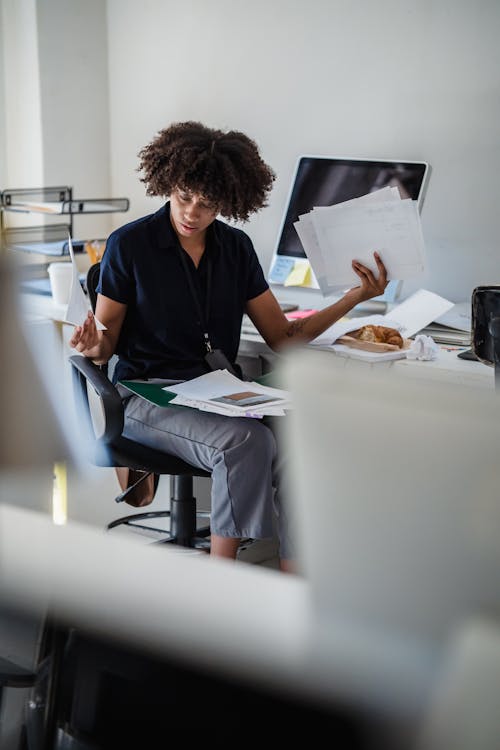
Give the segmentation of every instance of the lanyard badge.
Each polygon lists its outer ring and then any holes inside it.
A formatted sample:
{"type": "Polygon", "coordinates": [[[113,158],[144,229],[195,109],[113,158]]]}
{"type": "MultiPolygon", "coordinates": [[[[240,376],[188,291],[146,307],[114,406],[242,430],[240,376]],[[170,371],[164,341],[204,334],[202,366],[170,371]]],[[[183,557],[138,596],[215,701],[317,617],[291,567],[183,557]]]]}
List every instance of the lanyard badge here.
{"type": "Polygon", "coordinates": [[[183,267],[198,316],[198,322],[201,330],[206,351],[204,358],[211,370],[225,369],[237,377],[240,377],[222,350],[213,348],[211,344],[209,334],[207,330],[208,326],[211,285],[212,264],[210,256],[207,256],[207,274],[205,311],[202,310],[201,303],[190,272],[184,250],[179,245],[179,250],[183,267]]]}

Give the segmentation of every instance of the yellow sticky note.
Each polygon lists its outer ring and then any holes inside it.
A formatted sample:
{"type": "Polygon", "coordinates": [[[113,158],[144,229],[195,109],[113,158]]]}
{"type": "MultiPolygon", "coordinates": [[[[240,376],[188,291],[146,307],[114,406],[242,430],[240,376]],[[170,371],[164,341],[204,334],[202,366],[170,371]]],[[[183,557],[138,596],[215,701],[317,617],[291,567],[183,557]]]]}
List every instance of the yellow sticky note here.
{"type": "Polygon", "coordinates": [[[290,273],[284,282],[284,286],[310,286],[311,280],[311,270],[309,264],[304,262],[296,262],[290,273]]]}

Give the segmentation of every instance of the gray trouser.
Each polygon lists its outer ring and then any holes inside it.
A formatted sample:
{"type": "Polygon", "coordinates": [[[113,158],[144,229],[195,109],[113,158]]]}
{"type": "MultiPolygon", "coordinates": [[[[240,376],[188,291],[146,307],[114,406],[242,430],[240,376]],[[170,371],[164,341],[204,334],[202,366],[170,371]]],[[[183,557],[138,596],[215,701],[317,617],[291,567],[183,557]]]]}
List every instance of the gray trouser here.
{"type": "Polygon", "coordinates": [[[272,537],[276,527],[280,543],[280,556],[285,559],[291,557],[288,539],[288,525],[279,498],[279,481],[282,470],[277,455],[277,446],[274,433],[262,420],[242,417],[231,417],[179,407],[158,407],[118,386],[125,403],[125,419],[124,436],[152,447],[178,456],[190,463],[212,473],[211,505],[211,533],[225,537],[262,539],[272,537]]]}

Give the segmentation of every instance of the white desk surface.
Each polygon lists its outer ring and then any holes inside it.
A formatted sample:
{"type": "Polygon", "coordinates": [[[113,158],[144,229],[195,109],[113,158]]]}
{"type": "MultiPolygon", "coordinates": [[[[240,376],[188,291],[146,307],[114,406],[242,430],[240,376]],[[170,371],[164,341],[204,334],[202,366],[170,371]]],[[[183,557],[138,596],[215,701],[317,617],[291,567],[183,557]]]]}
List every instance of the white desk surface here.
{"type": "MultiPolygon", "coordinates": [[[[418,361],[403,359],[393,362],[367,363],[368,367],[392,367],[405,368],[412,377],[419,377],[437,380],[445,380],[449,379],[467,385],[486,387],[494,388],[494,368],[478,362],[463,360],[457,357],[459,349],[449,346],[442,346],[437,361],[418,361]]],[[[59,324],[64,323],[65,306],[55,304],[49,296],[22,293],[20,297],[21,310],[28,321],[34,321],[42,319],[50,319],[59,324]]],[[[242,332],[240,352],[248,355],[272,353],[258,333],[242,332]]],[[[349,358],[343,358],[349,363],[349,358]]]]}
{"type": "MultiPolygon", "coordinates": [[[[342,356],[346,366],[361,366],[371,368],[395,368],[413,377],[444,381],[451,381],[466,385],[490,388],[494,388],[494,368],[479,362],[461,359],[457,356],[460,351],[464,351],[470,347],[458,347],[443,345],[440,349],[437,359],[433,361],[424,361],[410,360],[405,358],[393,361],[372,363],[353,358],[342,356]]],[[[249,354],[271,354],[271,351],[257,333],[243,332],[241,338],[240,353],[249,354]]],[[[331,355],[341,357],[332,350],[327,350],[331,355]]]]}

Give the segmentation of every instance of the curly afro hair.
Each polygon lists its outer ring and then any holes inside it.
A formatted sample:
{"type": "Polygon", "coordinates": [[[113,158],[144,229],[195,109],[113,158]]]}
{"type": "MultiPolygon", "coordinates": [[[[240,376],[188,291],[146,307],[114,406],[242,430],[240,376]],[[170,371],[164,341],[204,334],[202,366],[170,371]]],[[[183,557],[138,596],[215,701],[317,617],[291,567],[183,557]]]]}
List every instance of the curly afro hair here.
{"type": "Polygon", "coordinates": [[[189,121],[174,124],[160,131],[153,141],[139,151],[140,163],[137,171],[144,173],[140,180],[146,185],[146,195],[167,197],[177,188],[201,195],[216,206],[219,213],[226,218],[238,221],[247,221],[250,215],[267,205],[267,196],[276,177],[273,171],[261,158],[256,143],[243,133],[236,131],[224,131],[209,128],[198,122],[189,121]]]}

